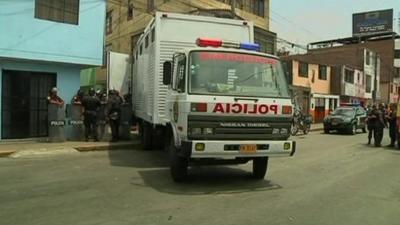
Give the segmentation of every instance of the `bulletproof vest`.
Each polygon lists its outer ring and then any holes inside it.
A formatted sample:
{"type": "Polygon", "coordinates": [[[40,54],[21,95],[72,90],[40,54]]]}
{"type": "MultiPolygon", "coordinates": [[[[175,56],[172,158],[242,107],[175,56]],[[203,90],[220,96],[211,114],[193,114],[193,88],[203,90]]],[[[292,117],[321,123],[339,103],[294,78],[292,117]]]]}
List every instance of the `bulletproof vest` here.
{"type": "Polygon", "coordinates": [[[100,105],[100,102],[98,98],[94,96],[87,96],[83,98],[82,103],[83,106],[86,111],[97,111],[100,105]]]}

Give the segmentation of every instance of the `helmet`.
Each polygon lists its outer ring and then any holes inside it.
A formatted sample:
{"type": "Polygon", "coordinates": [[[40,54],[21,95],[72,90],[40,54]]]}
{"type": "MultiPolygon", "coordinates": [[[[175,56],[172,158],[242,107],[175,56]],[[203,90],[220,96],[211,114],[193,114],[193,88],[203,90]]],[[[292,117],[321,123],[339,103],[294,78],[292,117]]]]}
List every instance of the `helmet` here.
{"type": "Polygon", "coordinates": [[[77,96],[82,97],[84,96],[84,91],[80,89],[79,89],[77,93],[77,96]]]}
{"type": "Polygon", "coordinates": [[[94,93],[96,93],[94,88],[90,88],[89,91],[89,95],[92,96],[96,94],[94,93]]]}
{"type": "Polygon", "coordinates": [[[58,92],[58,89],[55,87],[54,86],[51,90],[52,93],[54,93],[58,92]]]}

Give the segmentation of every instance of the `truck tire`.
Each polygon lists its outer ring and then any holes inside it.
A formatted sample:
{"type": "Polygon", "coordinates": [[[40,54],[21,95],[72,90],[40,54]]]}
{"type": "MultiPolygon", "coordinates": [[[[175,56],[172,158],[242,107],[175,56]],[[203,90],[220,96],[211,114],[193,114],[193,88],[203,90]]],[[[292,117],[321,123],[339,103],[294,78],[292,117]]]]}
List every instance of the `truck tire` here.
{"type": "Polygon", "coordinates": [[[268,157],[261,157],[253,159],[253,177],[256,179],[264,179],[265,176],[267,172],[268,164],[268,157]]]}
{"type": "Polygon", "coordinates": [[[169,146],[169,156],[170,170],[171,176],[174,181],[178,183],[183,182],[187,179],[188,165],[188,159],[180,156],[178,154],[178,150],[175,146],[175,144],[173,138],[171,138],[169,146]]]}
{"type": "Polygon", "coordinates": [[[153,138],[153,131],[152,127],[149,123],[145,122],[143,122],[142,125],[142,129],[141,142],[144,150],[151,150],[153,146],[152,140],[153,138]]]}

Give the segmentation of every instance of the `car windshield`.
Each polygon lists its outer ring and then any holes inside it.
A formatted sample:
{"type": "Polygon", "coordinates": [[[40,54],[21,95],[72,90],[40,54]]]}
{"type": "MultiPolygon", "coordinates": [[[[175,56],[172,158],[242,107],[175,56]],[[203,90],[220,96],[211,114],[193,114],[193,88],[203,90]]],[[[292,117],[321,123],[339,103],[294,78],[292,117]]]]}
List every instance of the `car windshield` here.
{"type": "Polygon", "coordinates": [[[332,115],[336,115],[349,116],[354,116],[355,110],[351,108],[337,108],[337,109],[333,111],[332,115]]]}
{"type": "Polygon", "coordinates": [[[225,52],[214,52],[210,51],[204,52],[197,51],[191,53],[190,57],[189,78],[190,79],[189,86],[190,93],[195,94],[229,95],[234,96],[272,97],[289,97],[287,83],[279,60],[272,58],[261,56],[248,54],[225,52]]]}

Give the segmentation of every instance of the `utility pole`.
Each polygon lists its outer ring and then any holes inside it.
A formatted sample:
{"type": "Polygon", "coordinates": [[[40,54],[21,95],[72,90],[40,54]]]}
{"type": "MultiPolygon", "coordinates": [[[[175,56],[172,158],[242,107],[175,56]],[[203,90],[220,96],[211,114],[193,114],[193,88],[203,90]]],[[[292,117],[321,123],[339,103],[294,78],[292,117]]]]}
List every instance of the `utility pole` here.
{"type": "Polygon", "coordinates": [[[236,0],[232,0],[230,1],[231,3],[231,10],[232,18],[235,18],[236,17],[235,8],[236,4],[236,0]]]}
{"type": "Polygon", "coordinates": [[[374,84],[373,97],[372,95],[373,99],[373,104],[376,104],[377,98],[378,91],[377,93],[378,83],[377,85],[378,81],[377,77],[378,75],[378,55],[375,51],[375,57],[374,64],[375,62],[374,69],[375,67],[374,72],[374,84]]]}

